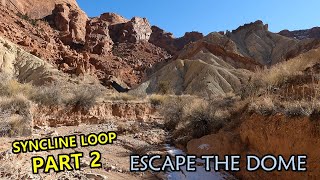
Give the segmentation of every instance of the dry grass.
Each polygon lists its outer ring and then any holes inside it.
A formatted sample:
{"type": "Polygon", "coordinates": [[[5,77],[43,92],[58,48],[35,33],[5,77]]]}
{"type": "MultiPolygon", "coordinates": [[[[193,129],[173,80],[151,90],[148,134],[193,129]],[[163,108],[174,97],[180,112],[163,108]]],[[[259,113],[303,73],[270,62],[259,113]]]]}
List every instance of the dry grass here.
{"type": "Polygon", "coordinates": [[[289,101],[290,100],[282,101],[278,100],[276,96],[269,95],[267,96],[261,97],[253,99],[252,100],[248,108],[248,111],[252,113],[257,113],[266,116],[272,115],[278,113],[280,113],[285,115],[290,118],[295,117],[309,117],[312,115],[319,114],[320,112],[320,103],[319,99],[315,99],[312,101],[299,100],[289,101]]]}
{"type": "Polygon", "coordinates": [[[19,94],[23,94],[24,96],[29,97],[31,96],[34,90],[31,84],[24,84],[17,82],[19,81],[13,80],[10,80],[6,81],[1,84],[0,85],[0,96],[2,96],[11,97],[19,94]]]}
{"type": "Polygon", "coordinates": [[[39,104],[49,106],[53,106],[62,105],[64,102],[64,98],[61,89],[56,85],[49,85],[51,86],[47,86],[35,87],[35,89],[36,93],[33,93],[33,95],[31,98],[31,100],[39,104]]]}
{"type": "Polygon", "coordinates": [[[169,97],[170,99],[170,96],[164,95],[154,94],[147,97],[147,98],[150,103],[155,106],[159,106],[166,102],[169,97]]]}
{"type": "Polygon", "coordinates": [[[319,58],[320,52],[317,51],[319,50],[312,50],[288,61],[283,62],[275,65],[268,69],[267,68],[263,69],[258,69],[255,74],[255,79],[260,79],[264,82],[269,86],[279,86],[286,82],[292,78],[300,74],[307,68],[312,66],[318,62],[319,62],[319,58]]]}
{"type": "Polygon", "coordinates": [[[21,95],[20,95],[8,98],[1,98],[0,103],[0,121],[1,133],[0,131],[1,136],[26,136],[31,134],[32,130],[32,125],[31,119],[32,119],[30,110],[31,106],[31,102],[27,99],[21,95]]]}
{"type": "Polygon", "coordinates": [[[158,82],[158,88],[157,86],[158,94],[171,94],[172,92],[171,86],[169,81],[162,81],[158,82]]]}
{"type": "Polygon", "coordinates": [[[320,52],[316,49],[303,54],[288,61],[282,62],[272,66],[271,68],[257,68],[254,73],[250,78],[247,84],[245,84],[241,87],[239,92],[236,92],[244,99],[250,97],[255,97],[264,94],[268,93],[268,91],[272,91],[274,88],[278,88],[282,87],[285,83],[294,83],[297,77],[301,76],[305,73],[303,71],[319,62],[320,52]]]}
{"type": "Polygon", "coordinates": [[[313,103],[302,101],[295,101],[291,102],[285,102],[283,103],[284,111],[283,113],[287,116],[290,117],[299,117],[304,116],[309,117],[314,111],[315,110],[313,105],[311,104],[313,103]]]}
{"type": "Polygon", "coordinates": [[[124,102],[131,101],[139,99],[135,96],[127,93],[114,93],[106,95],[105,99],[107,100],[118,101],[126,101],[124,102]]]}
{"type": "Polygon", "coordinates": [[[93,85],[89,86],[90,85],[65,84],[67,85],[59,84],[52,84],[48,86],[35,87],[35,92],[30,99],[38,104],[49,106],[74,106],[78,108],[82,108],[87,109],[95,105],[100,97],[103,97],[103,92],[104,90],[99,87],[93,85]]]}
{"type": "Polygon", "coordinates": [[[255,112],[262,115],[270,115],[274,113],[276,109],[273,98],[269,97],[258,97],[260,98],[254,99],[251,103],[248,108],[249,112],[255,112]]]}
{"type": "Polygon", "coordinates": [[[315,113],[319,112],[319,91],[320,87],[317,81],[319,80],[316,74],[308,74],[305,70],[319,62],[320,52],[317,50],[312,50],[288,61],[280,63],[271,67],[272,68],[257,69],[255,74],[250,78],[249,83],[244,86],[238,94],[244,99],[250,99],[250,104],[247,111],[267,116],[277,113],[283,114],[289,117],[306,116],[310,116],[315,113]]]}

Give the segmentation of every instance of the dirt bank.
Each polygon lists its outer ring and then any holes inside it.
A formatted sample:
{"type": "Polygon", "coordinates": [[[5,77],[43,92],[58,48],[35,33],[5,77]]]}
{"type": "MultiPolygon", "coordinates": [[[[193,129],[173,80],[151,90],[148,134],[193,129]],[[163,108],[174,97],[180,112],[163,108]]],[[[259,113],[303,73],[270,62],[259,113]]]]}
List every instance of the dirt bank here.
{"type": "Polygon", "coordinates": [[[73,107],[43,107],[35,106],[32,111],[34,124],[36,126],[48,126],[52,127],[63,126],[75,126],[81,124],[102,124],[107,122],[111,120],[120,120],[124,121],[131,120],[136,120],[140,122],[153,120],[161,117],[156,111],[156,108],[149,103],[145,102],[103,102],[99,103],[88,109],[80,109],[73,107]]]}
{"type": "MultiPolygon", "coordinates": [[[[320,158],[319,150],[320,148],[320,124],[317,118],[298,117],[294,118],[289,118],[283,115],[279,114],[271,116],[263,116],[254,114],[252,115],[243,115],[241,125],[231,131],[222,130],[216,134],[205,136],[199,139],[194,139],[187,144],[188,153],[200,155],[205,154],[217,154],[221,155],[230,154],[240,154],[244,156],[248,154],[254,154],[260,156],[268,154],[281,155],[288,158],[292,155],[298,155],[305,154],[308,156],[307,163],[308,173],[290,172],[276,172],[267,173],[260,170],[252,173],[243,170],[235,175],[242,179],[254,178],[255,179],[273,179],[281,177],[281,179],[305,179],[307,178],[316,179],[320,177],[320,172],[318,171],[320,158]]],[[[242,166],[244,166],[246,162],[242,162],[242,166]]]]}

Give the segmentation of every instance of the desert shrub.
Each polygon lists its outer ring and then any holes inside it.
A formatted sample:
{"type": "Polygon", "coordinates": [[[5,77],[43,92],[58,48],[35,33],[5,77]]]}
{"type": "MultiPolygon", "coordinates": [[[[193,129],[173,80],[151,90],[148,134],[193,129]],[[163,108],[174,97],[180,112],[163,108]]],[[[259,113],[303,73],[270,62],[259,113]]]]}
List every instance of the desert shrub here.
{"type": "Polygon", "coordinates": [[[185,121],[186,119],[185,131],[188,132],[191,138],[199,138],[209,134],[218,132],[225,124],[227,120],[231,115],[229,114],[229,110],[227,109],[233,101],[231,97],[226,97],[228,98],[223,98],[215,100],[208,102],[202,99],[195,99],[185,106],[185,121]]]}
{"type": "Polygon", "coordinates": [[[29,111],[31,104],[29,100],[23,96],[21,95],[16,96],[11,98],[2,98],[2,100],[0,102],[0,108],[1,112],[10,112],[21,115],[28,116],[30,112],[29,111]]]}
{"type": "Polygon", "coordinates": [[[292,102],[287,102],[283,103],[284,110],[284,114],[289,117],[309,116],[313,113],[314,110],[311,103],[302,101],[294,101],[292,102]]]}
{"type": "Polygon", "coordinates": [[[188,132],[192,138],[199,138],[206,135],[207,135],[214,131],[213,130],[214,126],[216,126],[214,119],[210,114],[210,112],[208,112],[208,109],[196,109],[186,117],[186,121],[189,123],[186,126],[186,132],[188,132]]]}
{"type": "Polygon", "coordinates": [[[24,84],[17,82],[19,81],[13,80],[9,80],[0,84],[0,96],[4,96],[11,97],[20,94],[22,94],[27,97],[31,96],[33,89],[32,85],[28,84],[24,84]]]}
{"type": "Polygon", "coordinates": [[[48,106],[56,106],[61,105],[64,103],[64,99],[61,88],[60,88],[56,85],[51,85],[49,86],[44,86],[36,87],[35,89],[35,93],[32,94],[31,100],[39,104],[45,105],[48,106]]]}
{"type": "Polygon", "coordinates": [[[8,133],[8,134],[10,137],[17,136],[26,136],[31,135],[32,132],[31,121],[30,119],[26,119],[25,117],[17,116],[14,115],[10,117],[9,123],[10,129],[8,133]]]}
{"type": "Polygon", "coordinates": [[[0,80],[1,84],[3,84],[9,81],[11,78],[8,74],[0,72],[0,80]]]}
{"type": "Polygon", "coordinates": [[[294,73],[290,71],[284,66],[282,66],[278,65],[280,66],[275,66],[272,68],[265,71],[267,71],[267,75],[263,76],[261,76],[266,83],[271,86],[279,86],[287,81],[293,74],[294,73]]]}
{"type": "Polygon", "coordinates": [[[159,95],[155,94],[150,96],[149,95],[148,99],[150,103],[154,106],[159,106],[163,104],[166,100],[166,99],[170,97],[163,95],[159,95]]]}
{"type": "MultiPolygon", "coordinates": [[[[173,131],[174,138],[180,143],[184,143],[193,138],[199,138],[203,136],[211,133],[215,133],[222,128],[225,124],[227,119],[230,117],[227,110],[225,110],[226,114],[219,114],[223,116],[218,116],[217,113],[216,106],[211,106],[212,104],[203,99],[195,97],[180,96],[173,98],[167,98],[162,105],[161,112],[165,119],[165,126],[167,130],[173,131]]],[[[225,105],[219,104],[220,107],[225,105]]],[[[224,104],[227,105],[228,103],[224,104]]]]}
{"type": "Polygon", "coordinates": [[[31,116],[30,109],[31,105],[30,101],[21,95],[9,98],[2,98],[0,101],[0,132],[1,136],[6,136],[4,135],[13,136],[25,136],[30,135],[32,131],[31,120],[31,116]]]}
{"type": "Polygon", "coordinates": [[[159,94],[169,94],[171,93],[171,89],[170,82],[166,81],[162,81],[158,82],[158,89],[157,89],[159,94]]]}
{"type": "Polygon", "coordinates": [[[267,85],[266,84],[261,78],[256,75],[255,75],[251,77],[247,83],[241,85],[240,89],[239,90],[237,93],[243,99],[254,96],[260,93],[260,91],[265,89],[267,85]]]}
{"type": "Polygon", "coordinates": [[[36,26],[37,24],[37,20],[30,18],[28,14],[23,14],[19,12],[18,14],[17,12],[17,16],[26,21],[30,23],[31,25],[36,26]]]}
{"type": "Polygon", "coordinates": [[[254,99],[253,102],[250,103],[249,108],[248,107],[249,112],[254,112],[265,116],[270,115],[274,113],[276,109],[276,107],[274,103],[274,100],[270,97],[259,97],[261,98],[254,99]]]}
{"type": "Polygon", "coordinates": [[[231,116],[231,112],[229,110],[225,110],[219,109],[215,111],[214,116],[215,119],[224,120],[228,120],[231,116]]]}
{"type": "Polygon", "coordinates": [[[97,103],[98,98],[102,96],[102,92],[98,89],[93,86],[83,86],[79,85],[74,88],[72,93],[72,97],[67,101],[67,105],[77,107],[75,108],[84,109],[89,109],[97,103]]]}
{"type": "Polygon", "coordinates": [[[184,98],[180,96],[176,97],[173,97],[165,101],[161,108],[160,109],[160,113],[163,115],[164,119],[164,124],[166,129],[170,130],[174,130],[182,119],[183,119],[184,112],[184,108],[187,103],[187,100],[184,98]]]}

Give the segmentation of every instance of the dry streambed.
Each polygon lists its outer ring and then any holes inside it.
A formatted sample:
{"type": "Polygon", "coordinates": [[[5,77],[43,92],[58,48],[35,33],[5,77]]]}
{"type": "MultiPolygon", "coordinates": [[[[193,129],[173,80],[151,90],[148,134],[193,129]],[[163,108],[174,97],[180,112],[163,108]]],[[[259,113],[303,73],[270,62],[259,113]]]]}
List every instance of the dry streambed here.
{"type": "Polygon", "coordinates": [[[156,173],[148,171],[141,173],[134,173],[130,172],[130,155],[168,155],[172,156],[186,153],[170,145],[170,136],[168,132],[164,130],[163,120],[157,112],[157,109],[148,103],[138,102],[134,103],[118,102],[105,102],[86,110],[40,107],[33,107],[31,111],[33,116],[33,126],[32,135],[28,137],[14,138],[1,137],[0,154],[0,178],[9,179],[91,179],[99,180],[102,179],[170,179],[175,180],[186,179],[190,180],[197,179],[224,179],[229,176],[223,173],[205,172],[201,162],[197,159],[197,172],[187,172],[184,166],[180,172],[166,172],[156,173]],[[64,136],[105,132],[114,131],[118,133],[118,139],[111,145],[102,145],[86,147],[78,147],[74,149],[67,149],[21,154],[12,154],[11,143],[15,140],[49,138],[51,137],[64,136]],[[31,157],[37,156],[46,157],[49,155],[68,154],[76,152],[83,152],[85,156],[81,159],[81,171],[76,171],[44,174],[40,169],[40,174],[32,174],[31,161],[31,157]],[[102,154],[101,163],[102,161],[102,169],[90,169],[91,158],[87,156],[90,152],[97,150],[102,154]]]}

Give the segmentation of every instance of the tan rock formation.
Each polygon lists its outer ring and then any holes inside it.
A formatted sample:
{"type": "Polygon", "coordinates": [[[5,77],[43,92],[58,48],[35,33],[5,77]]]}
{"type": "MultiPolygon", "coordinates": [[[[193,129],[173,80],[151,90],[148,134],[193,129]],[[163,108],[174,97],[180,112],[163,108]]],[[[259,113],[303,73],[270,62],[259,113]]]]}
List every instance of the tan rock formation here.
{"type": "Polygon", "coordinates": [[[150,78],[136,89],[133,91],[144,92],[148,94],[160,92],[160,88],[165,84],[167,91],[176,94],[187,94],[198,95],[202,97],[207,97],[223,95],[227,93],[237,91],[247,79],[250,73],[249,71],[242,69],[236,69],[231,65],[227,63],[222,59],[212,54],[200,51],[197,55],[198,58],[194,60],[176,60],[165,66],[157,72],[153,74],[150,78]]]}
{"type": "Polygon", "coordinates": [[[48,63],[42,60],[37,57],[26,52],[20,48],[16,45],[0,37],[0,72],[7,74],[9,77],[16,78],[22,82],[29,82],[38,85],[45,84],[46,82],[50,82],[64,78],[64,75],[48,63]]]}

